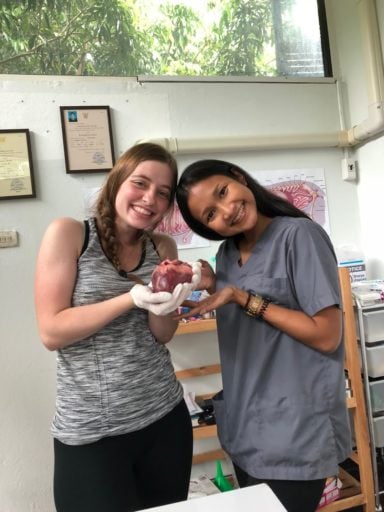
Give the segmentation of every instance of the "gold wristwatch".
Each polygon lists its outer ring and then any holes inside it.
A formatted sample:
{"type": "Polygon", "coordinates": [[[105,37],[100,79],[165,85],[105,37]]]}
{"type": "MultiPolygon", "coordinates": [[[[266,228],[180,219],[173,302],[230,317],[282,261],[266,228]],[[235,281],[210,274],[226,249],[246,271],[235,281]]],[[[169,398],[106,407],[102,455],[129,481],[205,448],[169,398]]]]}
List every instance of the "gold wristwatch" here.
{"type": "Polygon", "coordinates": [[[265,312],[267,308],[270,303],[269,299],[261,297],[260,295],[249,293],[247,301],[244,307],[246,314],[252,317],[256,317],[262,319],[265,312]]]}
{"type": "Polygon", "coordinates": [[[262,305],[263,299],[260,295],[257,295],[249,293],[248,297],[247,302],[244,308],[246,312],[249,316],[256,317],[258,316],[260,310],[262,305]]]}

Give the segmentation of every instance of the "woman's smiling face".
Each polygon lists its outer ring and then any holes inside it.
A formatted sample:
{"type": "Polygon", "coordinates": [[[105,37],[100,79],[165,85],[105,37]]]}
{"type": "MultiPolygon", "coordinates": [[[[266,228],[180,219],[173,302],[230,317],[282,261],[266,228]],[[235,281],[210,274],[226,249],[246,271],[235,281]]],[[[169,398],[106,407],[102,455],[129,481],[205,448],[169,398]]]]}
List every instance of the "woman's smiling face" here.
{"type": "Polygon", "coordinates": [[[170,202],[172,183],[172,173],[168,165],[162,162],[152,161],[143,161],[137,165],[136,169],[132,173],[122,184],[116,196],[115,206],[118,218],[132,227],[139,229],[146,229],[158,223],[169,208],[170,202]]]}
{"type": "Polygon", "coordinates": [[[245,233],[254,229],[258,219],[256,204],[254,196],[250,189],[243,183],[244,179],[239,176],[239,181],[223,175],[213,175],[190,187],[188,191],[188,205],[191,215],[197,220],[220,235],[225,237],[229,237],[241,233],[245,233]]]}

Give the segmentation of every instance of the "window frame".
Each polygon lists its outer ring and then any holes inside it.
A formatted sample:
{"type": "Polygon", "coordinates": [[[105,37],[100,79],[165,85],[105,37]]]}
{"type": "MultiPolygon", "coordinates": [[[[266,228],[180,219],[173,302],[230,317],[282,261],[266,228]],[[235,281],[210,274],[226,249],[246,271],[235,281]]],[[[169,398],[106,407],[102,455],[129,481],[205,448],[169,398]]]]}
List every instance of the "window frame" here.
{"type": "Polygon", "coordinates": [[[318,77],[303,77],[291,75],[282,76],[246,76],[242,75],[214,76],[153,75],[138,75],[137,79],[139,83],[154,82],[164,83],[168,82],[173,83],[182,82],[210,83],[208,82],[225,83],[328,83],[332,84],[337,81],[333,76],[328,27],[325,4],[325,0],[317,0],[320,34],[320,40],[324,73],[324,76],[318,77]]]}

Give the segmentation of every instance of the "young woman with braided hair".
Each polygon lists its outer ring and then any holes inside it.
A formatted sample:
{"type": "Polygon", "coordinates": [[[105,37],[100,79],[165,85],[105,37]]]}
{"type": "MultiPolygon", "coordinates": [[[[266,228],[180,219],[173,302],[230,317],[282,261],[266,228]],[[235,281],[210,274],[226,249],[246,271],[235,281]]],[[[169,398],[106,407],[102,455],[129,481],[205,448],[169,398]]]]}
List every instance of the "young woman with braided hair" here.
{"type": "Polygon", "coordinates": [[[35,284],[35,299],[38,324],[42,341],[47,348],[57,353],[57,388],[56,411],[52,425],[55,458],[54,473],[54,498],[57,512],[128,512],[187,499],[192,456],[192,433],[190,417],[184,401],[181,384],[176,380],[166,343],[170,341],[177,327],[173,313],[195,287],[200,278],[200,264],[193,264],[192,283],[178,285],[172,294],[167,292],[153,293],[148,284],[155,266],[165,259],[177,259],[176,243],[166,235],[152,232],[154,228],[172,206],[177,180],[177,165],[171,154],[157,144],[143,143],[134,146],[122,155],[108,175],[96,202],[95,215],[84,222],[69,218],[56,219],[49,226],[43,238],[37,262],[35,284]]]}

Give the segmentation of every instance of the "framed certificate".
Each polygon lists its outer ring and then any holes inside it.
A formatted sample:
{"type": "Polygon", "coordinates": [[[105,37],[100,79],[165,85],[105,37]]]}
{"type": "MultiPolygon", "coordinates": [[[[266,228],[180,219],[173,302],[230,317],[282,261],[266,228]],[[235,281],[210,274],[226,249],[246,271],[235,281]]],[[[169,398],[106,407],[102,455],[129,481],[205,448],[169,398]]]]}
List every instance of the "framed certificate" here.
{"type": "Polygon", "coordinates": [[[35,191],[33,169],[30,139],[30,134],[28,129],[9,129],[4,130],[0,130],[0,199],[30,198],[36,196],[35,191]]]}
{"type": "Polygon", "coordinates": [[[110,170],[115,163],[110,114],[110,110],[108,106],[61,106],[60,109],[64,148],[66,172],[71,173],[98,172],[105,172],[110,170]]]}

